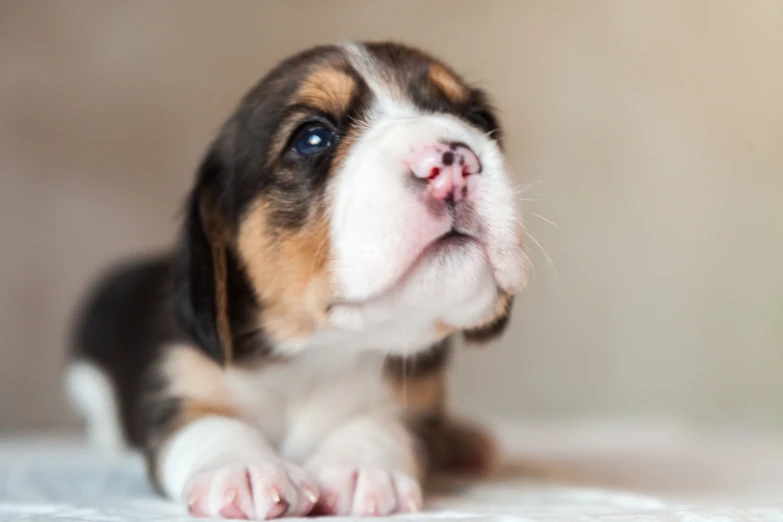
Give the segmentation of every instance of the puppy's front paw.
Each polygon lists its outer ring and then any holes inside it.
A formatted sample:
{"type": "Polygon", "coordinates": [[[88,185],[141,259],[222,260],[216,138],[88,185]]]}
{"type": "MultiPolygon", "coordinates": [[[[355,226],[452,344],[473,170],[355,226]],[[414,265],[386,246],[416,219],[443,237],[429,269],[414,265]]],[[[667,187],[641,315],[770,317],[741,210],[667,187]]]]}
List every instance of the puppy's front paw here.
{"type": "Polygon", "coordinates": [[[351,515],[358,516],[376,516],[419,511],[422,503],[422,494],[421,487],[417,479],[403,472],[368,466],[351,466],[329,465],[312,470],[321,492],[316,508],[316,512],[343,516],[351,515]]]}
{"type": "Polygon", "coordinates": [[[318,500],[319,492],[317,485],[307,472],[296,466],[285,462],[271,460],[207,468],[197,473],[185,486],[184,497],[191,515],[199,517],[219,517],[233,519],[265,520],[285,516],[305,516],[311,511],[318,500]]]}

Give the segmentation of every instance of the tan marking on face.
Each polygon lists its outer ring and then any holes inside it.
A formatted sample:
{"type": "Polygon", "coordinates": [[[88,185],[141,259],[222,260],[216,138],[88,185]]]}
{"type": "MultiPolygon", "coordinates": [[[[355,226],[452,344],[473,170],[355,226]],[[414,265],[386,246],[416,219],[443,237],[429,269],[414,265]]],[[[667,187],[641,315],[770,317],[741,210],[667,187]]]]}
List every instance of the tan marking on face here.
{"type": "Polygon", "coordinates": [[[398,403],[402,405],[407,413],[415,415],[431,414],[441,410],[445,399],[445,376],[443,371],[435,371],[427,374],[404,379],[386,376],[394,396],[398,403]]]}
{"type": "Polygon", "coordinates": [[[469,91],[457,78],[457,77],[444,66],[437,63],[432,63],[429,68],[429,76],[431,80],[438,88],[442,92],[454,103],[460,103],[466,101],[469,95],[469,91]]]}
{"type": "Polygon", "coordinates": [[[267,332],[277,341],[303,340],[309,337],[317,327],[327,323],[327,307],[331,299],[333,288],[331,282],[329,232],[328,222],[323,208],[315,209],[305,225],[300,229],[293,231],[271,229],[268,222],[270,203],[260,200],[253,206],[240,226],[238,241],[239,252],[254,290],[263,308],[262,323],[267,332]]]}
{"type": "Polygon", "coordinates": [[[341,115],[347,111],[356,88],[356,83],[352,77],[344,71],[334,66],[327,66],[316,70],[303,80],[293,97],[293,103],[301,103],[333,115],[341,115]]]}
{"type": "MultiPolygon", "coordinates": [[[[348,110],[352,98],[357,88],[356,81],[347,73],[335,65],[329,65],[317,69],[304,79],[290,99],[290,104],[302,104],[312,108],[340,118],[348,110]]],[[[290,140],[292,134],[299,126],[307,121],[304,117],[295,117],[283,122],[272,140],[267,157],[267,166],[271,166],[276,160],[290,140]]]]}

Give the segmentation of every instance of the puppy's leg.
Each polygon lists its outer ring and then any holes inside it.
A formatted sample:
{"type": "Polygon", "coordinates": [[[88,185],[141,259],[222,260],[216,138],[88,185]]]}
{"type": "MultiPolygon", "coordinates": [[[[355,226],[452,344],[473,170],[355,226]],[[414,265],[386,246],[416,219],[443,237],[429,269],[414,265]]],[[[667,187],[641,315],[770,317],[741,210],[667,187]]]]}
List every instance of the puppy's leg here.
{"type": "Polygon", "coordinates": [[[187,503],[192,514],[200,516],[259,519],[273,518],[284,515],[305,515],[311,510],[318,497],[317,486],[304,470],[282,459],[270,445],[259,428],[246,422],[225,385],[224,371],[216,364],[188,346],[169,346],[166,351],[158,373],[159,381],[166,384],[156,396],[152,383],[148,388],[150,401],[143,410],[148,419],[145,446],[153,478],[167,497],[187,503]]]}
{"type": "Polygon", "coordinates": [[[306,465],[317,481],[322,495],[316,509],[327,514],[365,516],[418,511],[421,507],[422,495],[419,477],[420,468],[416,458],[413,441],[407,430],[392,411],[384,412],[375,411],[352,419],[336,429],[317,449],[306,465]]]}
{"type": "Polygon", "coordinates": [[[202,408],[203,415],[194,418],[171,433],[150,457],[154,467],[153,472],[161,489],[171,498],[185,502],[193,515],[204,517],[267,519],[283,516],[302,516],[309,513],[318,499],[317,485],[303,469],[281,459],[264,439],[259,431],[238,418],[208,413],[208,408],[202,408]]]}
{"type": "Polygon", "coordinates": [[[446,372],[450,349],[447,341],[416,357],[402,358],[387,357],[386,361],[385,374],[398,403],[404,408],[406,424],[414,435],[425,475],[436,474],[455,474],[482,475],[490,472],[495,468],[499,459],[499,454],[493,439],[489,433],[475,424],[457,419],[446,411],[446,372]]]}

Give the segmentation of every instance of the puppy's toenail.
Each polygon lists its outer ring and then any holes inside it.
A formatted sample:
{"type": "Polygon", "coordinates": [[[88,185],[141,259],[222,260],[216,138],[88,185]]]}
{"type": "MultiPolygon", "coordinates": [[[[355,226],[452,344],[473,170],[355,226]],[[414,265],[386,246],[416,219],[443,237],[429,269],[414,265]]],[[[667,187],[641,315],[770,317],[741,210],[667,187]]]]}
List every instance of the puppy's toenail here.
{"type": "Polygon", "coordinates": [[[318,495],[316,495],[316,493],[309,489],[305,489],[304,492],[305,497],[312,503],[314,504],[316,503],[318,499],[318,495]]]}

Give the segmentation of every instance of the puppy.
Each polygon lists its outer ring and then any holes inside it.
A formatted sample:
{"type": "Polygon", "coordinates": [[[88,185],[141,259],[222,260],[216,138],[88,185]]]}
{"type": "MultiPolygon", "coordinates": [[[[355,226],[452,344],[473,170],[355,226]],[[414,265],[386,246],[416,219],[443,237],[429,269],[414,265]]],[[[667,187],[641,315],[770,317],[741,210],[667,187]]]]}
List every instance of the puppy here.
{"type": "Polygon", "coordinates": [[[467,84],[446,65],[418,50],[392,43],[355,43],[312,48],[280,63],[247,94],[207,150],[186,203],[182,235],[172,252],[128,263],[105,276],[89,296],[75,328],[75,355],[67,378],[70,395],[86,419],[91,438],[105,445],[127,444],[144,452],[152,481],[162,493],[187,505],[192,515],[260,519],[320,513],[343,515],[383,515],[420,509],[422,478],[430,471],[483,471],[492,461],[492,443],[481,431],[451,419],[444,411],[444,370],[454,334],[482,343],[500,334],[508,320],[513,296],[524,286],[527,270],[513,185],[501,148],[501,131],[485,94],[467,84]]]}

